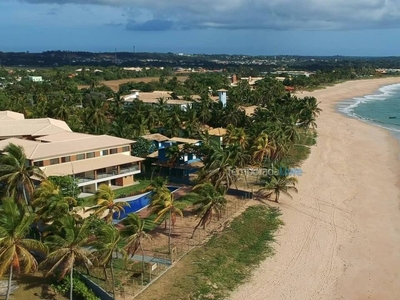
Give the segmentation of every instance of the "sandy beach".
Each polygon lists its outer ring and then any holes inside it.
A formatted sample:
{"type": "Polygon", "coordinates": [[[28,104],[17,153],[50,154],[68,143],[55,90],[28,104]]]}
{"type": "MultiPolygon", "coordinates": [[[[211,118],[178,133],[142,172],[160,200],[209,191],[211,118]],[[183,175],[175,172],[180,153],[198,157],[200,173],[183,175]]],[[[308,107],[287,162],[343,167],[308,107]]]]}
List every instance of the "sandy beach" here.
{"type": "Polygon", "coordinates": [[[293,195],[293,199],[283,198],[279,206],[282,210],[285,226],[279,232],[275,246],[276,254],[272,257],[267,259],[255,270],[251,279],[232,294],[231,300],[271,300],[286,299],[297,300],[363,299],[396,300],[400,299],[400,194],[399,183],[400,167],[399,158],[400,150],[399,143],[387,131],[355,119],[349,118],[337,112],[334,106],[338,101],[373,93],[381,86],[394,83],[400,83],[400,78],[380,79],[347,82],[315,92],[305,93],[298,96],[314,96],[321,102],[320,106],[323,110],[318,120],[318,136],[317,145],[312,148],[311,155],[302,167],[304,174],[299,179],[299,193],[293,195]]]}

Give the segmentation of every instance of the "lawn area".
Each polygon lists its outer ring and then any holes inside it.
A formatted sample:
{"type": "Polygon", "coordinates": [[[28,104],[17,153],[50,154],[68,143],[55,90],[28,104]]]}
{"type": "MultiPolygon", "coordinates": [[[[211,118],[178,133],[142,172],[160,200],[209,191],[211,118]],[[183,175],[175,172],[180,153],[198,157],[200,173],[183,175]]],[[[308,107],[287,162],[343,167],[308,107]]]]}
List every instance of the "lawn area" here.
{"type": "MultiPolygon", "coordinates": [[[[133,193],[136,193],[143,190],[149,186],[152,180],[144,179],[137,184],[129,186],[114,190],[114,192],[116,196],[116,198],[121,198],[126,197],[133,193]]],[[[85,197],[83,201],[82,206],[93,206],[94,204],[93,202],[94,196],[88,196],[90,197],[85,197]]]]}
{"type": "Polygon", "coordinates": [[[289,150],[289,151],[282,161],[283,166],[296,167],[300,167],[303,161],[307,159],[311,151],[310,147],[316,144],[316,140],[317,136],[316,133],[299,132],[299,141],[295,144],[293,148],[289,150]]]}
{"type": "Polygon", "coordinates": [[[274,234],[283,223],[279,218],[279,210],[264,205],[250,207],[240,216],[233,221],[229,227],[224,229],[220,234],[214,236],[204,245],[192,251],[155,283],[142,293],[137,300],[160,300],[160,294],[164,300],[187,299],[223,299],[240,284],[244,282],[250,275],[252,270],[265,258],[273,254],[272,242],[274,241],[274,234]]]}

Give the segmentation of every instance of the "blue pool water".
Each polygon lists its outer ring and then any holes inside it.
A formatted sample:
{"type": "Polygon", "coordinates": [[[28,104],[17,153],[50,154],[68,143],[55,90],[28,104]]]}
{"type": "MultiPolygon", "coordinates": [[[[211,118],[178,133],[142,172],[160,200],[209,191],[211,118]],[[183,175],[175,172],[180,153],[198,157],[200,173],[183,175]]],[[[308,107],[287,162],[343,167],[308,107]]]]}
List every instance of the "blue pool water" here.
{"type": "MultiPolygon", "coordinates": [[[[138,195],[117,200],[122,201],[128,202],[130,206],[125,207],[125,212],[122,212],[118,218],[118,214],[114,214],[113,218],[114,222],[118,222],[124,219],[128,214],[140,211],[141,210],[149,205],[153,192],[150,192],[138,195]]],[[[172,193],[179,189],[179,187],[168,186],[168,188],[171,192],[172,193]]]]}

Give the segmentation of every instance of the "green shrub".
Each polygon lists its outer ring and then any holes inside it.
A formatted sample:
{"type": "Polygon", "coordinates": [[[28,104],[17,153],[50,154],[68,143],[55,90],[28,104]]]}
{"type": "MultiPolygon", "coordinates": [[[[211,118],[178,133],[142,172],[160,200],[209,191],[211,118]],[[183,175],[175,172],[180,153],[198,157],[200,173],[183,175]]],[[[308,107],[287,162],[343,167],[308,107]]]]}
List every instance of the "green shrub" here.
{"type": "MultiPolygon", "coordinates": [[[[74,299],[77,300],[100,300],[86,285],[82,280],[81,276],[77,274],[74,274],[73,283],[73,289],[74,299]]],[[[59,282],[52,284],[52,287],[59,293],[63,295],[67,295],[69,293],[70,287],[70,281],[69,277],[64,277],[64,279],[60,282],[59,282]]]]}

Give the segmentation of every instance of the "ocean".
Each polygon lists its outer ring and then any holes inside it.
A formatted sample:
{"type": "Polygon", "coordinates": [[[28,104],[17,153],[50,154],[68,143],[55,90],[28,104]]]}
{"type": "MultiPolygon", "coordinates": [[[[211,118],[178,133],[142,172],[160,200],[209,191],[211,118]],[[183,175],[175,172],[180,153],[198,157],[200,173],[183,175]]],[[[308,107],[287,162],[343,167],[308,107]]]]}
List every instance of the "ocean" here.
{"type": "Polygon", "coordinates": [[[382,87],[374,94],[351,99],[341,102],[337,105],[337,109],[341,112],[347,115],[361,120],[391,131],[396,138],[400,139],[400,84],[394,84],[382,87]]]}

